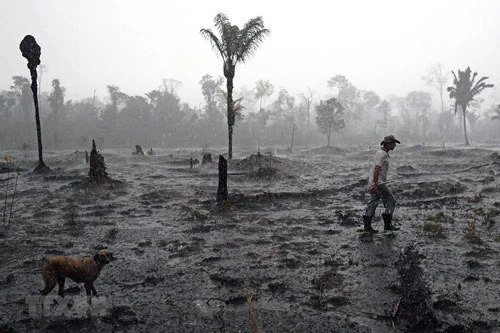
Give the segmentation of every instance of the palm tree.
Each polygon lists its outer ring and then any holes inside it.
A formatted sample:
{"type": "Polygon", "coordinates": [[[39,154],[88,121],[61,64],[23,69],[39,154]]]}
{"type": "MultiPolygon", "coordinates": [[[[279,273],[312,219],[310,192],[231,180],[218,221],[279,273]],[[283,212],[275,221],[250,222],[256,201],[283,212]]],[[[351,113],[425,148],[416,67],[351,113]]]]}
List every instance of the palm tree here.
{"type": "Polygon", "coordinates": [[[214,24],[220,35],[220,39],[209,29],[201,29],[200,32],[204,38],[210,41],[214,50],[218,51],[223,61],[223,72],[226,79],[227,93],[227,110],[228,132],[228,159],[232,159],[232,141],[233,127],[235,123],[235,104],[233,101],[233,81],[235,74],[236,63],[245,62],[255,51],[263,40],[271,31],[263,27],[264,23],[261,17],[257,17],[249,20],[241,30],[235,25],[232,26],[226,14],[220,13],[214,17],[214,24]]]}
{"type": "Polygon", "coordinates": [[[483,77],[476,82],[477,72],[474,72],[471,78],[471,71],[469,66],[465,71],[458,70],[458,76],[452,71],[454,78],[453,86],[448,87],[449,97],[455,99],[455,115],[460,105],[462,113],[465,140],[465,144],[469,146],[469,141],[467,137],[466,128],[466,118],[467,108],[474,99],[474,97],[483,91],[484,89],[493,87],[495,85],[484,83],[489,77],[483,77]]]}

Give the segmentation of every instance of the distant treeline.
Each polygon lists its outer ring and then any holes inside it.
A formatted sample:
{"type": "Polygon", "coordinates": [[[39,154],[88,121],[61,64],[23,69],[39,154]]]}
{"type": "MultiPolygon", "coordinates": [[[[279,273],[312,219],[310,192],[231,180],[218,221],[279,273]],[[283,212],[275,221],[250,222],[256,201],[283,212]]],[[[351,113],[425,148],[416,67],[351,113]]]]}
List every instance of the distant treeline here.
{"type": "MultiPolygon", "coordinates": [[[[51,80],[51,92],[42,92],[39,97],[44,149],[88,149],[94,138],[99,148],[132,148],[139,144],[146,148],[153,147],[211,147],[227,145],[226,103],[223,88],[224,79],[206,75],[199,81],[205,104],[194,107],[181,101],[177,93],[181,82],[166,78],[160,87],[141,96],[132,96],[120,91],[119,86],[107,85],[108,95],[105,102],[93,97],[75,101],[65,99],[65,89],[57,79],[51,80]]],[[[306,145],[327,145],[326,135],[317,124],[316,110],[321,101],[334,96],[342,105],[345,126],[332,134],[331,143],[374,143],[387,133],[394,133],[408,143],[438,143],[446,141],[460,143],[463,137],[460,115],[447,108],[443,111],[432,107],[430,93],[415,91],[404,97],[392,97],[383,101],[375,92],[360,90],[347,81],[337,87],[331,79],[327,84],[333,90],[331,95],[322,99],[310,90],[298,96],[291,96],[285,88],[275,92],[272,84],[268,81],[259,80],[253,89],[236,91],[235,97],[241,100],[234,133],[234,144],[259,147],[272,146],[290,147],[292,137],[295,146],[306,145]]],[[[36,134],[32,93],[29,79],[15,75],[11,88],[0,92],[0,149],[36,149],[36,134]]],[[[500,140],[500,122],[487,117],[480,117],[478,112],[471,112],[469,119],[472,140],[500,140]]]]}

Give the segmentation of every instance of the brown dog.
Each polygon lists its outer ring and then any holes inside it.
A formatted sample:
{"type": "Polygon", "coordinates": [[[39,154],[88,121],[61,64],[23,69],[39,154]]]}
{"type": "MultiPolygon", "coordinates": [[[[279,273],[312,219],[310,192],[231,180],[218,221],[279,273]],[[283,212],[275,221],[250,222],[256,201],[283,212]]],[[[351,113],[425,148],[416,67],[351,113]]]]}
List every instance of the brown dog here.
{"type": "Polygon", "coordinates": [[[87,256],[80,258],[65,256],[56,256],[51,258],[43,265],[42,274],[46,288],[40,291],[42,295],[47,295],[55,286],[57,281],[59,288],[58,294],[63,297],[65,278],[69,278],[75,282],[80,283],[84,283],[87,295],[91,295],[91,291],[96,297],[97,293],[93,285],[93,283],[99,275],[102,268],[107,264],[114,260],[112,252],[106,249],[100,251],[93,257],[87,256]]]}

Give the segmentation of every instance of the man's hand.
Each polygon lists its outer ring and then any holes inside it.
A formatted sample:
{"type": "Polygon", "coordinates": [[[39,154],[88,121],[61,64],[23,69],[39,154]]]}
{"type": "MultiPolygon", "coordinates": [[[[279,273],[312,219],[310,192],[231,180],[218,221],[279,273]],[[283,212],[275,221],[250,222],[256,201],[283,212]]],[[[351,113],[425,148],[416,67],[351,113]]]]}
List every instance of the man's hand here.
{"type": "Polygon", "coordinates": [[[375,195],[377,193],[378,189],[378,186],[375,182],[370,189],[370,193],[373,195],[375,195]]]}

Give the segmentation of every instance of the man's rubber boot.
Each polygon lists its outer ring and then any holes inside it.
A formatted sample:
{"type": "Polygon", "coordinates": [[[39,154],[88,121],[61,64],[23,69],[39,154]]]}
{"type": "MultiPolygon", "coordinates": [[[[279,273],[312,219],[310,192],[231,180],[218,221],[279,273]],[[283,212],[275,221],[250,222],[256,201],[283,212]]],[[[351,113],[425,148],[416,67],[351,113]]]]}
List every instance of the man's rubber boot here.
{"type": "Polygon", "coordinates": [[[367,233],[377,233],[378,231],[372,228],[371,224],[372,218],[372,216],[363,216],[364,228],[364,230],[363,231],[367,233]]]}
{"type": "Polygon", "coordinates": [[[384,223],[384,232],[400,230],[396,227],[392,224],[392,214],[389,214],[383,213],[382,216],[384,223]]]}

